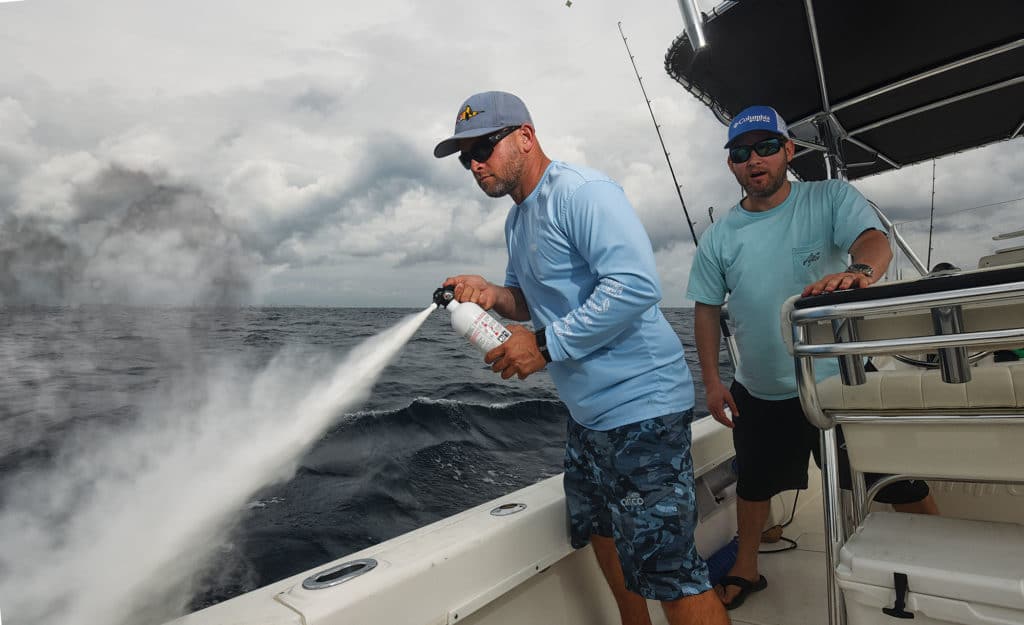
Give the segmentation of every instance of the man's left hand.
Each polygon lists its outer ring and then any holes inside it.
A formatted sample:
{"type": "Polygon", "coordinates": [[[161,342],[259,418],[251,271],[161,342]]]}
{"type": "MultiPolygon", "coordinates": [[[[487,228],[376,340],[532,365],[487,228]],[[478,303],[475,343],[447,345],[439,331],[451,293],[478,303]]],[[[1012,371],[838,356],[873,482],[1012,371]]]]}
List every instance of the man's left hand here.
{"type": "Polygon", "coordinates": [[[491,365],[491,370],[501,374],[502,379],[508,379],[517,374],[520,379],[524,379],[533,373],[542,369],[547,365],[546,361],[538,349],[535,334],[522,325],[511,325],[507,327],[511,333],[510,337],[501,345],[490,351],[485,356],[485,362],[491,365]]]}
{"type": "Polygon", "coordinates": [[[853,272],[840,272],[842,273],[831,274],[806,287],[800,296],[804,297],[826,293],[830,293],[837,290],[853,289],[866,287],[875,282],[874,278],[861,273],[853,272]]]}

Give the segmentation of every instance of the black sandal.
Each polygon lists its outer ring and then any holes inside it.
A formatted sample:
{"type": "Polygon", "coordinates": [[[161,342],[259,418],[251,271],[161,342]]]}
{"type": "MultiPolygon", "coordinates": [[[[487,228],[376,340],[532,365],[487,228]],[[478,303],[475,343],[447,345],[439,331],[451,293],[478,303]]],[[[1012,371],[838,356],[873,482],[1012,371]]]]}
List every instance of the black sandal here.
{"type": "Polygon", "coordinates": [[[724,605],[727,610],[731,610],[740,607],[746,599],[748,595],[763,590],[767,587],[767,580],[762,574],[756,583],[744,578],[735,576],[726,576],[721,579],[718,584],[724,589],[729,586],[735,586],[740,588],[740,592],[734,597],[730,603],[724,605]]]}

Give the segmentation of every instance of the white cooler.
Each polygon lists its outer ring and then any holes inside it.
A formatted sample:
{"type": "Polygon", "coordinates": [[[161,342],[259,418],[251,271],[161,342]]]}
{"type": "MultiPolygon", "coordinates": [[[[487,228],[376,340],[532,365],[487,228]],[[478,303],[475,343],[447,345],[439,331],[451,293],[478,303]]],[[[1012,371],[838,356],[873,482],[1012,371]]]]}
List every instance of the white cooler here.
{"type": "Polygon", "coordinates": [[[1024,625],[1024,525],[895,513],[877,512],[871,514],[841,550],[837,576],[844,595],[849,625],[949,625],[1024,625]],[[883,613],[884,608],[892,610],[898,603],[896,573],[905,575],[909,591],[904,593],[905,612],[913,614],[913,621],[883,613]]]}

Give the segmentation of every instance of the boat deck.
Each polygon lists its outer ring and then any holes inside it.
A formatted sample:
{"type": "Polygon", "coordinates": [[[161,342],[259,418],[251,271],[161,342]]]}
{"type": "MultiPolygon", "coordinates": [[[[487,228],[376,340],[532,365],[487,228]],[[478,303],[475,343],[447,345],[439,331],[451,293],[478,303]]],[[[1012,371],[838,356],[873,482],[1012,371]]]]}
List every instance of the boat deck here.
{"type": "MultiPolygon", "coordinates": [[[[785,529],[784,536],[798,542],[796,549],[777,554],[762,554],[759,559],[759,567],[769,584],[764,591],[750,595],[742,606],[729,612],[733,625],[820,625],[827,621],[825,569],[825,545],[820,488],[813,488],[801,492],[799,506],[792,523],[785,529]]],[[[774,549],[775,545],[762,545],[762,550],[774,549]]],[[[786,493],[786,502],[792,506],[791,495],[786,493]]],[[[815,469],[810,479],[820,479],[815,469]]]]}
{"type": "MultiPolygon", "coordinates": [[[[797,548],[773,554],[763,553],[759,559],[760,572],[768,581],[768,587],[763,591],[750,595],[742,606],[729,612],[732,625],[821,625],[827,621],[825,538],[820,481],[820,472],[812,460],[809,464],[808,479],[809,489],[799,492],[798,507],[791,522],[784,530],[783,537],[796,541],[797,548]]],[[[788,520],[792,509],[794,491],[781,494],[781,502],[773,502],[772,512],[776,521],[782,523],[788,520]]],[[[649,601],[650,612],[654,625],[666,625],[667,621],[657,602],[649,601]]],[[[762,544],[762,551],[785,548],[787,544],[780,542],[775,544],[762,544]]]]}

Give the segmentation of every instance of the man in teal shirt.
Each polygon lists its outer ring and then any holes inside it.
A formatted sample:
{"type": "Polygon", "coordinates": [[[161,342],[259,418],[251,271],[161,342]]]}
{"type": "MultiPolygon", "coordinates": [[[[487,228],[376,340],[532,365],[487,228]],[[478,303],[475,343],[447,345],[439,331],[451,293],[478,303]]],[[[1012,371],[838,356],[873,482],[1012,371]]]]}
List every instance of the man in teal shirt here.
{"type": "Polygon", "coordinates": [[[690,449],[694,391],[680,342],[658,307],[661,291],[649,238],[620,186],[598,171],[549,159],[540,148],[529,113],[520,98],[500,91],[473,95],[458,108],[454,135],[436,146],[434,153],[438,159],[455,153],[481,189],[490,197],[510,196],[514,202],[504,225],[509,256],[504,285],[494,284],[477,275],[459,275],[447,279],[459,301],[471,301],[513,320],[534,322],[535,332],[514,324],[509,339],[484,357],[503,378],[528,376],[546,367],[569,411],[564,482],[572,543],[578,549],[590,542],[618,605],[623,625],[650,625],[645,598],[660,600],[670,624],[725,625],[729,619],[710,586],[706,564],[696,552],[693,534],[697,519],[690,449]]]}
{"type": "MultiPolygon", "coordinates": [[[[787,167],[795,152],[785,122],[771,106],[753,106],[739,113],[729,126],[727,164],[747,196],[703,234],[691,269],[687,297],[695,301],[695,335],[709,410],[717,420],[732,429],[737,456],[739,548],[736,563],[717,591],[729,610],[739,606],[751,592],[762,590],[768,582],[758,573],[757,555],[772,496],[785,490],[806,488],[809,453],[818,460],[819,434],[807,421],[800,406],[793,360],[785,348],[780,331],[780,310],[785,300],[796,293],[805,296],[872,285],[885,273],[892,256],[883,226],[865,198],[848,183],[836,180],[806,183],[787,180],[787,167]],[[727,295],[740,361],[731,390],[719,378],[720,311],[727,295]],[[732,412],[731,420],[724,410],[727,405],[732,412]]],[[[894,483],[875,500],[893,504],[903,512],[936,512],[925,482],[894,483]]],[[[815,363],[818,380],[838,374],[836,361],[829,359],[815,363]]],[[[839,473],[849,487],[849,468],[845,462],[839,473]]]]}

